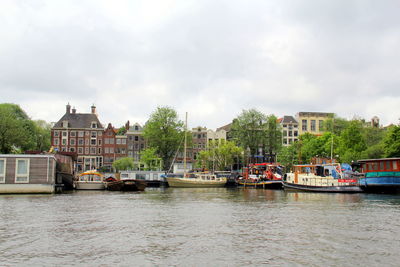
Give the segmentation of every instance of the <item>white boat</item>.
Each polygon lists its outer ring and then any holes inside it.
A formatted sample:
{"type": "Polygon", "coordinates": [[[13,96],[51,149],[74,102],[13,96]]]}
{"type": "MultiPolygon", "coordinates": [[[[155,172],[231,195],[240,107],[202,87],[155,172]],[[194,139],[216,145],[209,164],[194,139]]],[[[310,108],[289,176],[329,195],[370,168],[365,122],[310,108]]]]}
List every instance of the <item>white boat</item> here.
{"type": "Polygon", "coordinates": [[[82,173],[78,175],[77,179],[74,183],[75,189],[80,190],[104,190],[105,188],[104,176],[100,173],[96,171],[92,170],[93,171],[87,171],[82,173]]]}
{"type": "Polygon", "coordinates": [[[191,173],[183,175],[183,177],[179,177],[175,176],[166,178],[168,183],[170,187],[184,187],[188,188],[199,187],[224,187],[227,182],[227,178],[225,177],[217,177],[217,175],[209,173],[191,173]]]}
{"type": "Polygon", "coordinates": [[[332,164],[327,164],[315,165],[311,164],[307,165],[294,165],[294,172],[285,174],[283,181],[284,189],[316,192],[331,192],[354,193],[363,192],[359,185],[359,179],[356,174],[350,174],[346,175],[343,173],[341,165],[337,162],[332,164]]]}

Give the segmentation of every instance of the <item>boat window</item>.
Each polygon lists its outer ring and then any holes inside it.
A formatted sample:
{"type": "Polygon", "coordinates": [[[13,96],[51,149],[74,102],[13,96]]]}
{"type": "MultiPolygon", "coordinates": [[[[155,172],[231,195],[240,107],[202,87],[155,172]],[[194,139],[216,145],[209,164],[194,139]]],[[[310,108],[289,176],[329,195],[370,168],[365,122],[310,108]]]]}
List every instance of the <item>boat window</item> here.
{"type": "Polygon", "coordinates": [[[397,168],[397,161],[393,161],[393,170],[397,170],[398,166],[397,168]]]}
{"type": "Polygon", "coordinates": [[[391,162],[390,161],[386,161],[386,170],[391,170],[391,162]]]}
{"type": "Polygon", "coordinates": [[[378,164],[379,163],[375,162],[373,164],[373,170],[378,170],[378,164]]]}
{"type": "Polygon", "coordinates": [[[6,167],[6,159],[0,159],[0,182],[4,182],[5,180],[5,175],[6,171],[5,173],[6,167]]]}
{"type": "Polygon", "coordinates": [[[380,163],[380,170],[384,170],[384,163],[382,160],[380,163]]]}

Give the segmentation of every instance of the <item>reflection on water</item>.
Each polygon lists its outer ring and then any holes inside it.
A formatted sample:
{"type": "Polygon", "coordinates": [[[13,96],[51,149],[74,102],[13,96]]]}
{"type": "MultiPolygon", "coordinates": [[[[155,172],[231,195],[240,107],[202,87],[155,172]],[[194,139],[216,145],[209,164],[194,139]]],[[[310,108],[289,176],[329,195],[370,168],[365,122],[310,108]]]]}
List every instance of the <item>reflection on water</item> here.
{"type": "Polygon", "coordinates": [[[217,188],[165,188],[151,189],[139,193],[95,191],[81,191],[58,195],[0,195],[0,265],[11,266],[18,265],[49,266],[66,265],[95,266],[99,265],[146,266],[161,265],[200,266],[209,265],[216,266],[271,265],[340,266],[365,265],[370,266],[398,266],[400,239],[400,195],[348,194],[324,194],[255,189],[217,188]]]}

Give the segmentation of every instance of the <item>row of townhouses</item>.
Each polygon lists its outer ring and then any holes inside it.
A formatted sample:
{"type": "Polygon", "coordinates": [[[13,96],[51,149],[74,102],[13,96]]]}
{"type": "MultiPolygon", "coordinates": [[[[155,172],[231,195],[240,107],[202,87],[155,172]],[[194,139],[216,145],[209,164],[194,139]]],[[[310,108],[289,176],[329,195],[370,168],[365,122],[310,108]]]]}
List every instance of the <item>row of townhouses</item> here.
{"type": "MultiPolygon", "coordinates": [[[[143,127],[138,123],[130,125],[129,120],[125,126],[126,132],[120,132],[110,123],[106,126],[101,123],[98,117],[95,106],[93,105],[90,113],[77,113],[75,108],[71,109],[71,105],[67,104],[65,113],[62,117],[53,127],[51,133],[51,144],[54,149],[60,151],[73,152],[77,153],[77,170],[82,171],[102,167],[111,167],[113,162],[118,159],[124,157],[131,157],[140,168],[140,152],[146,148],[146,142],[143,136],[143,127]]],[[[333,116],[333,113],[311,112],[299,112],[294,116],[284,116],[278,120],[282,130],[282,145],[287,146],[297,141],[300,135],[307,132],[317,135],[323,134],[325,121],[333,116]]],[[[230,135],[231,123],[219,128],[214,131],[205,127],[197,127],[192,129],[192,146],[187,153],[187,161],[190,165],[195,162],[200,151],[205,150],[211,140],[230,140],[230,135]]],[[[183,153],[177,155],[176,162],[183,162],[183,153]]],[[[379,119],[375,116],[371,122],[379,125],[379,119]]]]}

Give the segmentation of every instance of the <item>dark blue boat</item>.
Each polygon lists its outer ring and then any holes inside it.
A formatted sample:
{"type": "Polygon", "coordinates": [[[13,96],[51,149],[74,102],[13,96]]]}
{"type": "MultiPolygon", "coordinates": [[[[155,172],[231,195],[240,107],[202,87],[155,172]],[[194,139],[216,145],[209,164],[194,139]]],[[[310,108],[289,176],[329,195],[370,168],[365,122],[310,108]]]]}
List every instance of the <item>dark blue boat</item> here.
{"type": "Polygon", "coordinates": [[[362,172],[365,174],[365,177],[360,179],[359,182],[362,189],[367,192],[386,193],[400,193],[400,158],[383,158],[381,159],[373,159],[359,160],[358,163],[360,163],[362,172]]]}

